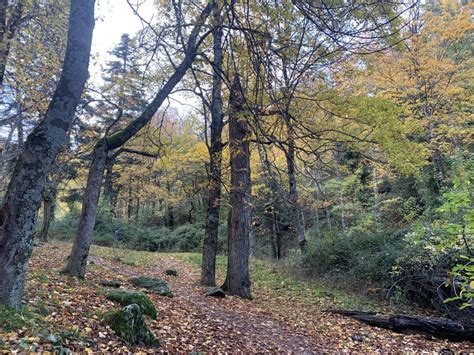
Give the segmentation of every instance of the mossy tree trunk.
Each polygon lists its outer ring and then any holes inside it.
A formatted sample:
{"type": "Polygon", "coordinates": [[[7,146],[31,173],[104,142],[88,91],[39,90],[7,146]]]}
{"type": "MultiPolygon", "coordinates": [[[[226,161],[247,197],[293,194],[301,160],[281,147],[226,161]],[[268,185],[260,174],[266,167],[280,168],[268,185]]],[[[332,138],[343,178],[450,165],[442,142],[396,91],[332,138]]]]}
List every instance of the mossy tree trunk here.
{"type": "Polygon", "coordinates": [[[32,238],[43,189],[45,185],[53,162],[63,145],[74,118],[75,112],[86,81],[88,77],[88,68],[94,21],[94,0],[72,0],[70,7],[68,41],[61,76],[44,118],[28,137],[13,172],[1,209],[3,220],[3,229],[0,241],[0,303],[18,309],[21,305],[21,301],[29,259],[32,251],[32,238]]]}
{"type": "Polygon", "coordinates": [[[251,207],[250,200],[251,194],[250,169],[249,128],[244,108],[244,99],[238,74],[236,74],[229,95],[229,134],[231,177],[230,198],[230,208],[228,246],[228,266],[226,279],[222,289],[232,294],[245,298],[251,298],[249,267],[249,239],[251,219],[251,207]]]}

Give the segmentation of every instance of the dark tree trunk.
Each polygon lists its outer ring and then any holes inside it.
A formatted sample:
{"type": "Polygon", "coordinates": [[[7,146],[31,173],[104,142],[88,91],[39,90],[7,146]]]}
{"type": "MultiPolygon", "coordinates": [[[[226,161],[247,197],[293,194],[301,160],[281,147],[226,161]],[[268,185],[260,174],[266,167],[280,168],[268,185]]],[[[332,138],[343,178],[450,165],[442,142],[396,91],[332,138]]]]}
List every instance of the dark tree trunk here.
{"type": "Polygon", "coordinates": [[[48,199],[43,199],[43,223],[39,238],[45,244],[48,240],[48,234],[50,226],[53,216],[53,202],[51,199],[47,198],[48,199]]]}
{"type": "Polygon", "coordinates": [[[306,241],[301,207],[299,203],[297,185],[296,176],[295,145],[294,136],[291,123],[291,119],[288,114],[284,114],[284,117],[287,128],[287,145],[288,143],[287,151],[285,152],[287,164],[287,169],[289,185],[289,201],[291,209],[292,223],[292,232],[299,245],[301,252],[304,252],[307,241],[306,241]]]}
{"type": "Polygon", "coordinates": [[[87,259],[89,251],[96,219],[101,184],[107,159],[107,145],[103,142],[94,149],[93,160],[89,172],[86,188],[84,195],[81,216],[79,225],[67,266],[65,270],[69,275],[83,278],[86,271],[87,259]]]}
{"type": "Polygon", "coordinates": [[[127,208],[127,221],[130,222],[131,220],[133,204],[132,191],[132,184],[131,179],[129,179],[128,184],[128,189],[127,208]]]}
{"type": "Polygon", "coordinates": [[[214,70],[211,109],[210,137],[211,136],[209,155],[210,153],[210,169],[208,191],[208,205],[203,248],[203,253],[201,279],[201,284],[209,286],[215,286],[215,266],[217,251],[220,209],[221,187],[222,138],[223,122],[222,83],[222,66],[223,62],[222,41],[223,34],[221,13],[219,7],[215,6],[213,12],[214,21],[216,26],[213,32],[213,45],[214,61],[213,66],[214,70]]]}
{"type": "Polygon", "coordinates": [[[278,222],[276,216],[275,210],[273,208],[271,214],[272,226],[271,233],[269,233],[270,237],[270,243],[271,247],[272,255],[274,259],[278,259],[280,258],[279,254],[278,237],[278,222]]]}
{"type": "Polygon", "coordinates": [[[32,250],[32,237],[38,210],[41,200],[41,195],[53,162],[66,140],[68,131],[74,118],[75,111],[88,76],[88,68],[94,20],[94,0],[72,0],[69,21],[68,42],[61,77],[44,118],[27,138],[22,152],[17,162],[1,208],[3,220],[3,234],[0,240],[0,304],[8,305],[17,309],[20,307],[29,258],[32,250]]]}
{"type": "Polygon", "coordinates": [[[198,47],[202,41],[199,35],[213,6],[212,4],[208,3],[199,16],[193,28],[186,44],[184,59],[139,117],[130,123],[123,129],[99,141],[95,149],[95,165],[94,162],[89,173],[87,185],[90,189],[84,197],[81,218],[69,261],[70,260],[66,270],[70,275],[82,277],[85,275],[86,264],[92,238],[92,232],[94,227],[101,184],[104,173],[108,152],[123,146],[149,122],[174,88],[180,81],[191,66],[196,56],[198,47]]]}
{"type": "Polygon", "coordinates": [[[249,273],[249,238],[251,218],[250,195],[251,195],[250,172],[249,126],[244,116],[244,100],[238,74],[235,74],[234,81],[229,96],[229,134],[231,177],[230,198],[230,219],[228,243],[228,266],[226,280],[222,288],[231,294],[246,298],[251,298],[251,285],[249,273]]]}
{"type": "Polygon", "coordinates": [[[108,207],[112,210],[113,210],[112,206],[113,194],[113,173],[114,159],[108,159],[106,164],[105,171],[104,185],[103,194],[104,201],[108,207]]]}
{"type": "Polygon", "coordinates": [[[57,192],[57,186],[55,186],[54,182],[49,181],[44,189],[42,194],[43,206],[43,221],[42,228],[40,233],[39,238],[43,243],[47,242],[48,238],[49,229],[52,221],[53,221],[54,217],[55,204],[57,192]]]}
{"type": "Polygon", "coordinates": [[[11,17],[8,20],[7,17],[8,0],[0,0],[0,87],[3,86],[7,63],[8,57],[10,53],[11,46],[11,42],[14,38],[20,23],[23,11],[24,5],[25,0],[18,0],[14,6],[11,17]]]}

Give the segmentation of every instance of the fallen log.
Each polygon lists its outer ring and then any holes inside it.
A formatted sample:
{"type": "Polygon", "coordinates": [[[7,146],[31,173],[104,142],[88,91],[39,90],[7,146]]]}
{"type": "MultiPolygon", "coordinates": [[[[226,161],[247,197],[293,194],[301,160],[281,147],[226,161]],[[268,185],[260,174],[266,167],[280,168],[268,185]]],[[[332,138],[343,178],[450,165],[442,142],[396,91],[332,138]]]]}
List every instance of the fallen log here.
{"type": "Polygon", "coordinates": [[[392,330],[396,332],[401,332],[409,330],[427,333],[437,337],[458,341],[462,341],[466,340],[474,342],[474,321],[469,323],[442,318],[433,317],[398,315],[388,315],[371,312],[367,312],[340,310],[328,310],[328,312],[345,316],[361,321],[373,326],[392,330]]]}

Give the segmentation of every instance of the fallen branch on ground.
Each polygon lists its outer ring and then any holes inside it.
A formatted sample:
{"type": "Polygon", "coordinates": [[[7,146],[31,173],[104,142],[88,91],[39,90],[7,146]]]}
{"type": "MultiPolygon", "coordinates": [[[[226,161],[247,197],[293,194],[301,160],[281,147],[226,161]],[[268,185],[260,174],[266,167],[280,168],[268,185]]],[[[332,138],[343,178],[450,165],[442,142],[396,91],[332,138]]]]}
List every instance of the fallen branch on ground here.
{"type": "Polygon", "coordinates": [[[474,341],[474,324],[469,324],[462,322],[443,318],[418,316],[394,315],[388,315],[371,312],[367,312],[340,310],[329,310],[326,312],[347,316],[374,326],[392,330],[398,332],[409,330],[418,331],[428,333],[434,336],[459,341],[467,340],[474,341]]]}

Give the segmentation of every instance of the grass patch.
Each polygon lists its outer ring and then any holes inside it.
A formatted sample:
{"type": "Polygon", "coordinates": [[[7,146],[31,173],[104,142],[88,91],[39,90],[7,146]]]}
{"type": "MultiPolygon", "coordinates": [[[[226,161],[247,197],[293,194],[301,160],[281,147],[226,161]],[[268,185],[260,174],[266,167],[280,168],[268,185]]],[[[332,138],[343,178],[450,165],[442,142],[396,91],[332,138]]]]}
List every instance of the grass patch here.
{"type": "Polygon", "coordinates": [[[11,332],[15,332],[24,329],[28,329],[34,332],[39,332],[44,331],[45,325],[42,317],[35,313],[27,307],[22,307],[20,311],[17,311],[14,309],[0,305],[0,330],[7,333],[11,332]]]}
{"type": "MultiPolygon", "coordinates": [[[[304,279],[288,273],[280,266],[271,261],[263,260],[251,259],[250,264],[250,271],[252,284],[257,293],[270,293],[271,297],[276,297],[294,299],[303,304],[317,304],[323,307],[329,308],[336,307],[348,309],[355,309],[369,311],[380,309],[381,304],[358,295],[350,294],[344,291],[325,285],[319,285],[313,280],[304,279]]],[[[223,281],[225,277],[227,262],[226,256],[218,256],[216,262],[216,271],[218,280],[223,281]]],[[[188,253],[180,255],[182,260],[191,264],[195,267],[201,268],[202,256],[196,253],[188,253]]]]}

